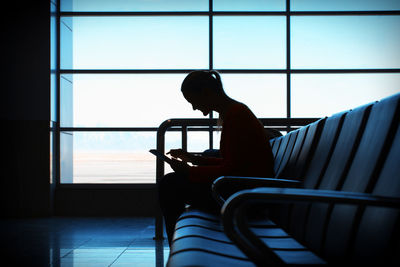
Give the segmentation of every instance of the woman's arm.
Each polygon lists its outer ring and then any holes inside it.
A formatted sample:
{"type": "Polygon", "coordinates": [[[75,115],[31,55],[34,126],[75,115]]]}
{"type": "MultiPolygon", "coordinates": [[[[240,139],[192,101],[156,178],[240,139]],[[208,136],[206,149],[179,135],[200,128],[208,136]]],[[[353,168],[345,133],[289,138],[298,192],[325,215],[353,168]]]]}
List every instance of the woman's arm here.
{"type": "Polygon", "coordinates": [[[222,158],[206,157],[192,154],[182,150],[183,149],[172,149],[166,154],[170,154],[173,158],[179,159],[185,162],[189,162],[195,165],[201,166],[208,165],[217,165],[221,163],[222,161],[222,158]]]}

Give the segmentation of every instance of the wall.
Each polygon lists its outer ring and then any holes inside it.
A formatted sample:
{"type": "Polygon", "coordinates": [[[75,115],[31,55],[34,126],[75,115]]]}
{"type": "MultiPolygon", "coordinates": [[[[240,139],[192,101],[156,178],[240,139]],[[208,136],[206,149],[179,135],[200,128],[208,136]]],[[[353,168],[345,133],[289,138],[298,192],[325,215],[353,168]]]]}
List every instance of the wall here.
{"type": "Polygon", "coordinates": [[[108,186],[100,185],[89,188],[80,188],[74,187],[70,188],[66,187],[57,189],[56,200],[57,206],[56,215],[71,216],[154,216],[157,205],[157,200],[153,186],[140,185],[136,185],[136,187],[129,185],[117,188],[119,186],[106,185],[108,186]]]}
{"type": "Polygon", "coordinates": [[[42,216],[51,214],[52,203],[51,198],[54,188],[50,182],[50,135],[49,131],[50,119],[50,3],[46,1],[23,1],[10,1],[1,8],[4,12],[8,11],[12,12],[12,17],[2,15],[2,32],[3,64],[1,94],[1,122],[5,130],[2,131],[1,146],[4,155],[1,182],[1,193],[2,216],[42,216]]]}

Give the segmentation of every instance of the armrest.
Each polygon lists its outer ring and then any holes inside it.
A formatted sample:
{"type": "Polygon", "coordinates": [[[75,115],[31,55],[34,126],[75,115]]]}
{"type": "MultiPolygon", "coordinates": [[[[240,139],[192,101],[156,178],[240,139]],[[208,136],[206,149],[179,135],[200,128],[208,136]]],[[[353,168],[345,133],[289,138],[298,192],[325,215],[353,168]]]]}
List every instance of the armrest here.
{"type": "Polygon", "coordinates": [[[253,202],[262,202],[266,203],[279,202],[297,202],[301,201],[306,202],[320,202],[340,204],[369,205],[387,207],[396,208],[400,208],[400,198],[380,196],[364,193],[342,191],[310,189],[294,188],[269,188],[263,187],[250,190],[244,190],[233,195],[226,201],[224,207],[227,207],[230,201],[234,202],[238,201],[242,202],[250,200],[253,202]]]}
{"type": "Polygon", "coordinates": [[[212,192],[214,197],[218,203],[222,206],[225,201],[225,197],[222,195],[227,195],[229,196],[239,191],[247,189],[251,189],[259,187],[286,187],[297,187],[302,183],[298,180],[278,179],[274,178],[252,177],[230,176],[222,176],[215,180],[212,185],[212,192]]]}
{"type": "Polygon", "coordinates": [[[282,264],[281,259],[276,256],[271,249],[266,246],[258,236],[256,236],[249,226],[246,216],[246,210],[256,203],[296,202],[320,202],[340,204],[346,204],[370,206],[376,206],[400,209],[400,198],[386,197],[363,193],[338,191],[291,188],[258,188],[250,190],[244,190],[237,193],[228,198],[222,208],[222,221],[225,233],[244,253],[258,265],[264,266],[282,264]]]}

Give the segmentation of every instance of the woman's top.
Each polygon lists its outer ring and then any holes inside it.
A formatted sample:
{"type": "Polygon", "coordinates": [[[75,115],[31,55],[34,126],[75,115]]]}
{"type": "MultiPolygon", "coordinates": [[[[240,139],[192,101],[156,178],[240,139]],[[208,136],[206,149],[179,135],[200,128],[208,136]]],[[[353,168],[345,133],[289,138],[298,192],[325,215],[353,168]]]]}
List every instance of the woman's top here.
{"type": "Polygon", "coordinates": [[[271,147],[269,143],[267,135],[262,124],[247,106],[240,103],[232,105],[227,112],[223,120],[220,144],[220,153],[223,158],[204,158],[204,165],[190,167],[189,172],[189,180],[193,182],[202,183],[209,183],[221,176],[240,176],[263,177],[274,177],[273,164],[273,157],[271,147]]]}

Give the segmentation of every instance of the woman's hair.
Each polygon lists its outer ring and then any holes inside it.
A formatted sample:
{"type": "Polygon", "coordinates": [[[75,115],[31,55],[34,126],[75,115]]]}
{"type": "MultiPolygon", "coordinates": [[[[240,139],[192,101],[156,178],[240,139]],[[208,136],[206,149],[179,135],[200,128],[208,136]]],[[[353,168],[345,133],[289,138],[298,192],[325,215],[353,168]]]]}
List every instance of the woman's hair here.
{"type": "Polygon", "coordinates": [[[184,92],[195,92],[193,93],[199,92],[204,88],[209,88],[214,90],[219,93],[223,93],[224,92],[222,84],[220,75],[217,71],[213,70],[209,70],[211,71],[194,71],[188,74],[184,80],[181,87],[181,91],[184,92]]]}

